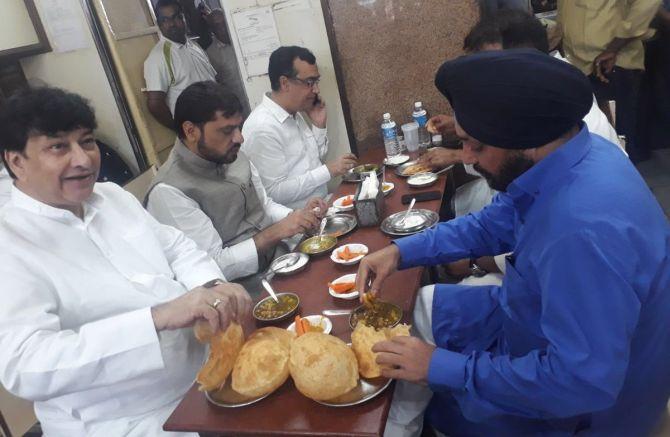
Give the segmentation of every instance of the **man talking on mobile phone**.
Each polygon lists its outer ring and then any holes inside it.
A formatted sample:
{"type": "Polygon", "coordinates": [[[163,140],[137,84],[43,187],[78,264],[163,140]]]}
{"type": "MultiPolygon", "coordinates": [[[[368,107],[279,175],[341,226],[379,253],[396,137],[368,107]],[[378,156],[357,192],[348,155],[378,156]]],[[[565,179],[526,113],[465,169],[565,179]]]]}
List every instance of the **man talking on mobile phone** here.
{"type": "Polygon", "coordinates": [[[269,196],[279,203],[293,209],[304,207],[308,200],[315,196],[323,198],[327,196],[327,184],[330,179],[342,175],[357,164],[356,157],[350,152],[324,164],[322,161],[328,151],[328,142],[326,126],[327,118],[326,105],[319,96],[320,76],[315,57],[308,49],[295,46],[277,48],[270,57],[268,70],[272,91],[264,96],[262,103],[253,110],[246,121],[242,132],[245,139],[242,150],[257,168],[269,196]],[[310,127],[302,112],[312,121],[310,127]]]}

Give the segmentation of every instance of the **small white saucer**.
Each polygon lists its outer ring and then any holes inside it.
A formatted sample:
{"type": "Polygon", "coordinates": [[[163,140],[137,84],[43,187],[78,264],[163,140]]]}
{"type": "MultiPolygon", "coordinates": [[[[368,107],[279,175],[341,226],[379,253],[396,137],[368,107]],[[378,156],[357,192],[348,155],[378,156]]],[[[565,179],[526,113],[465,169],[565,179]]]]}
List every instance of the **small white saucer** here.
{"type": "Polygon", "coordinates": [[[368,247],[363,244],[354,243],[350,243],[338,247],[332,251],[330,257],[333,262],[344,265],[353,265],[359,262],[369,251],[368,247]],[[345,249],[345,247],[349,247],[349,250],[353,252],[364,252],[364,253],[350,260],[343,260],[338,257],[339,252],[345,249]]]}
{"type": "MultiPolygon", "coordinates": [[[[314,326],[321,325],[324,334],[329,334],[332,330],[333,325],[329,318],[321,315],[312,315],[306,316],[301,318],[306,319],[314,326]]],[[[295,322],[292,322],[287,328],[288,331],[295,333],[295,322]]]]}
{"type": "MultiPolygon", "coordinates": [[[[349,293],[341,294],[343,293],[336,293],[329,285],[328,290],[330,295],[336,298],[348,300],[352,300],[358,298],[359,292],[355,290],[349,293]]],[[[333,282],[331,283],[350,282],[355,281],[356,277],[356,273],[344,275],[330,282],[333,282]]]]}

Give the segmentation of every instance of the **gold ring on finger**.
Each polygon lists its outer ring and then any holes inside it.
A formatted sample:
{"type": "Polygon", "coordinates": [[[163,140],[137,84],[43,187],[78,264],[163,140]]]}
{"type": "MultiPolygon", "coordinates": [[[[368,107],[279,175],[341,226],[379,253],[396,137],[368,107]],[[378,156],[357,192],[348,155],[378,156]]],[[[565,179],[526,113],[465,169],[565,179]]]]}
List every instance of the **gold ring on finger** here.
{"type": "Polygon", "coordinates": [[[217,309],[218,305],[220,305],[222,302],[222,300],[218,298],[216,298],[212,304],[211,303],[212,308],[217,309]]]}

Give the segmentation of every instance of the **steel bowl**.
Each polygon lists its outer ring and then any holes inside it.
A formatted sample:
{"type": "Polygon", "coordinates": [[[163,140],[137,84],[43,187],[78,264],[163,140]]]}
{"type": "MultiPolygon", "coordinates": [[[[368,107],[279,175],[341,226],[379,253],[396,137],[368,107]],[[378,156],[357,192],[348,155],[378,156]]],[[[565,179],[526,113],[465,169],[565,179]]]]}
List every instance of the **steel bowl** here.
{"type": "Polygon", "coordinates": [[[361,182],[364,178],[370,172],[374,172],[379,177],[382,171],[381,167],[377,164],[363,164],[355,167],[351,169],[343,175],[343,182],[361,182]]]}
{"type": "Polygon", "coordinates": [[[252,314],[255,319],[262,322],[274,322],[284,320],[290,317],[295,314],[300,304],[300,299],[298,295],[294,293],[288,292],[283,292],[281,293],[276,293],[277,298],[281,301],[283,296],[289,296],[295,298],[295,303],[288,307],[287,311],[282,313],[280,316],[269,318],[260,317],[257,313],[260,307],[269,304],[266,302],[271,302],[276,304],[271,296],[267,296],[267,297],[261,300],[254,306],[252,314]]]}
{"type": "Polygon", "coordinates": [[[270,271],[281,276],[288,276],[302,271],[308,266],[309,256],[303,253],[292,252],[281,256],[272,261],[270,267],[270,271]]]}
{"type": "MultiPolygon", "coordinates": [[[[388,325],[379,327],[375,326],[375,328],[379,329],[385,327],[393,327],[399,324],[402,318],[403,314],[402,309],[398,306],[392,303],[383,301],[375,301],[374,305],[376,309],[377,308],[381,308],[380,311],[389,312],[393,312],[393,323],[388,325]]],[[[359,319],[367,308],[363,304],[353,310],[350,315],[349,320],[349,324],[352,330],[355,329],[359,319]]]]}
{"type": "Polygon", "coordinates": [[[299,244],[298,249],[299,251],[308,255],[318,255],[326,253],[330,251],[337,243],[337,238],[332,236],[327,236],[316,236],[308,238],[304,240],[299,244]]]}
{"type": "Polygon", "coordinates": [[[350,170],[351,173],[361,174],[364,173],[373,172],[377,172],[379,169],[379,165],[375,164],[363,164],[355,167],[350,170]]]}
{"type": "MultiPolygon", "coordinates": [[[[323,231],[323,236],[336,237],[336,238],[347,234],[355,229],[357,225],[357,219],[355,215],[343,213],[336,213],[326,217],[326,224],[323,231]]],[[[317,235],[315,233],[311,235],[317,235]]]]}

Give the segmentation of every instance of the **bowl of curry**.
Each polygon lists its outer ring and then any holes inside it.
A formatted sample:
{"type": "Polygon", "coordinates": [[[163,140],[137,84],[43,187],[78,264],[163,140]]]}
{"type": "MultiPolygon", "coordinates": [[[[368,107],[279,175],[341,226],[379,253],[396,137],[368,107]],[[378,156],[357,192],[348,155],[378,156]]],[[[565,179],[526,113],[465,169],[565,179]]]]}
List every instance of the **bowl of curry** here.
{"type": "Polygon", "coordinates": [[[283,320],[294,314],[299,306],[300,300],[297,294],[288,292],[283,293],[277,293],[278,302],[275,302],[273,298],[269,296],[261,300],[254,306],[253,315],[256,320],[263,322],[273,322],[283,320]]]}
{"type": "Polygon", "coordinates": [[[353,310],[349,319],[349,323],[352,331],[360,321],[364,322],[367,326],[371,326],[377,329],[396,326],[400,322],[403,313],[401,308],[394,304],[382,301],[375,301],[370,305],[362,305],[353,310]]]}

